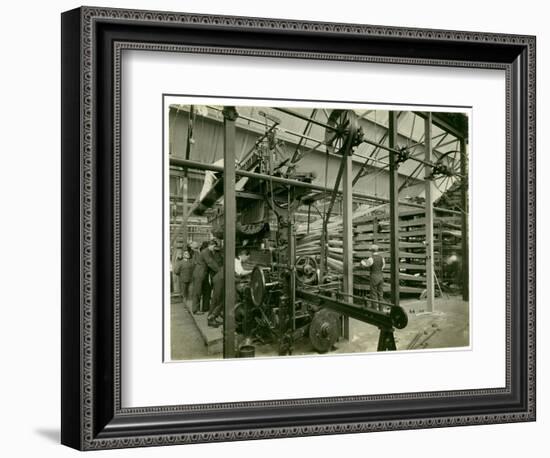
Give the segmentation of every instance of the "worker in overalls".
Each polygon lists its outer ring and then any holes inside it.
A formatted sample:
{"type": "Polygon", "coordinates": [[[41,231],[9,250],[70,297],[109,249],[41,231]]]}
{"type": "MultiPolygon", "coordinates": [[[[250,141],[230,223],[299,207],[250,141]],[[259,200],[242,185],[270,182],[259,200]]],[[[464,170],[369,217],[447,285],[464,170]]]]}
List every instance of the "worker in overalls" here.
{"type": "Polygon", "coordinates": [[[372,300],[371,307],[380,310],[378,311],[383,311],[384,305],[379,303],[383,300],[383,291],[384,285],[383,270],[385,266],[384,258],[380,254],[378,245],[371,245],[371,255],[368,259],[364,259],[360,262],[361,266],[369,270],[370,274],[370,295],[372,300]]]}
{"type": "Polygon", "coordinates": [[[195,266],[194,265],[189,250],[185,250],[182,257],[178,257],[175,264],[174,273],[178,276],[179,282],[179,291],[183,302],[185,305],[190,297],[190,283],[191,285],[193,271],[195,266]]]}
{"type": "Polygon", "coordinates": [[[213,253],[218,245],[217,240],[213,239],[208,242],[207,247],[203,249],[198,257],[197,262],[193,270],[192,293],[192,313],[197,314],[208,312],[210,307],[211,285],[210,287],[209,275],[211,272],[214,276],[222,267],[216,260],[213,253]],[[201,305],[201,298],[202,300],[202,308],[201,305]]]}
{"type": "MultiPolygon", "coordinates": [[[[224,309],[224,296],[223,294],[225,285],[223,268],[218,271],[213,278],[213,291],[211,309],[210,313],[208,316],[208,325],[211,327],[217,327],[223,324],[222,318],[224,309]]],[[[235,259],[235,277],[236,285],[235,285],[237,292],[242,292],[244,288],[244,279],[253,272],[252,270],[248,270],[243,267],[243,262],[246,263],[250,256],[250,251],[244,247],[238,250],[238,255],[235,259]]]]}

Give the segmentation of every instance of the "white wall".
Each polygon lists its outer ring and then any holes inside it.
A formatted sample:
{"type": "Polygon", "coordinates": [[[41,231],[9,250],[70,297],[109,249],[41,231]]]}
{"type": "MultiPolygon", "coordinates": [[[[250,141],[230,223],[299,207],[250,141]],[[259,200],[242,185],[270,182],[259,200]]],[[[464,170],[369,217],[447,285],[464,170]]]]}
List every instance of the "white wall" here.
{"type": "MultiPolygon", "coordinates": [[[[11,2],[3,4],[0,47],[2,57],[0,111],[2,129],[0,133],[0,375],[0,452],[4,456],[69,456],[77,453],[59,445],[60,247],[60,12],[78,6],[79,2],[66,0],[54,2],[11,2]]],[[[527,34],[538,35],[538,131],[549,125],[549,58],[550,32],[543,2],[533,0],[488,2],[464,0],[460,2],[410,1],[373,2],[344,0],[328,2],[217,0],[160,1],[134,0],[98,1],[94,4],[119,7],[346,22],[527,34]]],[[[550,405],[547,390],[549,374],[547,349],[549,342],[548,292],[543,284],[539,289],[538,387],[538,423],[533,423],[278,440],[106,452],[111,456],[182,456],[258,457],[310,455],[327,456],[382,455],[416,457],[445,456],[449,458],[490,454],[501,457],[514,457],[547,445],[543,438],[550,425],[550,405]]],[[[549,217],[543,213],[549,193],[549,180],[540,179],[538,187],[539,217],[539,277],[543,282],[550,273],[544,254],[548,252],[548,240],[543,237],[548,227],[549,217]]],[[[539,170],[550,169],[543,136],[539,135],[539,170]]]]}

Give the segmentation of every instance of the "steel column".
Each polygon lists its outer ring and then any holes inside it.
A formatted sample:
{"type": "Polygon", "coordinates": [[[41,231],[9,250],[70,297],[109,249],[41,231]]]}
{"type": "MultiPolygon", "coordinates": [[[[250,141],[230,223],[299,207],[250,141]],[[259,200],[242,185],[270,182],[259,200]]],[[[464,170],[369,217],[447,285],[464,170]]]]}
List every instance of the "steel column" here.
{"type": "Polygon", "coordinates": [[[296,288],[296,269],[295,265],[296,257],[296,236],[295,232],[294,215],[288,222],[287,236],[288,238],[288,256],[289,270],[293,273],[290,277],[289,286],[290,286],[289,297],[291,328],[294,332],[296,329],[295,310],[296,288]]]}
{"type": "Polygon", "coordinates": [[[186,172],[183,178],[181,178],[182,194],[182,237],[184,245],[184,250],[188,241],[188,177],[186,172]]]}
{"type": "Polygon", "coordinates": [[[462,296],[465,301],[469,300],[469,238],[468,217],[469,213],[468,190],[468,181],[469,177],[468,170],[468,164],[465,138],[460,138],[461,176],[462,183],[461,190],[462,216],[461,214],[462,250],[462,296]]]}
{"type": "MultiPolygon", "coordinates": [[[[188,239],[188,173],[185,169],[183,179],[183,196],[182,231],[182,236],[184,243],[184,248],[187,243],[188,239]]],[[[187,136],[185,158],[188,159],[191,157],[191,153],[193,142],[194,118],[195,120],[194,109],[194,105],[191,105],[189,115],[188,133],[187,136]]]]}
{"type": "Polygon", "coordinates": [[[223,351],[225,359],[235,357],[235,323],[234,308],[236,300],[235,283],[235,250],[236,228],[235,224],[236,218],[236,201],[235,190],[236,182],[235,163],[236,131],[235,122],[238,116],[236,109],[228,106],[223,109],[224,121],[224,267],[224,324],[223,351]]]}
{"type": "MultiPolygon", "coordinates": [[[[425,234],[426,260],[426,289],[427,293],[426,300],[426,310],[430,312],[434,310],[434,264],[433,259],[434,255],[433,238],[433,181],[431,177],[432,173],[432,167],[424,166],[425,198],[425,234]]],[[[425,137],[425,162],[432,163],[432,113],[427,113],[424,119],[425,137]]]]}
{"type": "MultiPolygon", "coordinates": [[[[296,330],[295,308],[296,296],[296,244],[295,221],[295,216],[294,211],[288,211],[288,217],[287,240],[288,245],[287,252],[289,268],[291,272],[289,284],[290,288],[289,295],[290,316],[291,322],[291,327],[292,331],[296,330]]],[[[294,190],[290,188],[288,195],[288,207],[290,210],[293,200],[294,202],[294,190]]]]}
{"type": "MultiPolygon", "coordinates": [[[[395,154],[390,153],[389,158],[390,166],[389,170],[390,180],[390,253],[391,263],[390,267],[391,271],[391,302],[396,305],[399,305],[400,292],[399,283],[399,219],[398,184],[398,167],[395,154]]],[[[389,145],[393,150],[397,145],[397,111],[389,111],[389,145]]]]}
{"type": "MultiPolygon", "coordinates": [[[[343,293],[353,295],[353,223],[353,176],[353,164],[351,154],[342,159],[345,163],[343,179],[343,247],[343,293]]],[[[342,336],[349,341],[349,317],[343,315],[342,320],[342,336]]],[[[352,302],[352,299],[348,299],[352,302]]]]}
{"type": "MultiPolygon", "coordinates": [[[[352,139],[349,135],[343,148],[343,153],[331,197],[326,213],[323,217],[323,226],[321,238],[321,249],[320,270],[321,282],[326,272],[327,262],[328,238],[328,224],[336,198],[339,193],[340,183],[345,171],[347,162],[346,160],[352,156],[352,139]]],[[[351,175],[352,171],[351,170],[352,164],[350,161],[350,166],[346,168],[350,169],[349,174],[351,175]]],[[[350,198],[352,197],[351,190],[353,185],[350,181],[350,198]]]]}

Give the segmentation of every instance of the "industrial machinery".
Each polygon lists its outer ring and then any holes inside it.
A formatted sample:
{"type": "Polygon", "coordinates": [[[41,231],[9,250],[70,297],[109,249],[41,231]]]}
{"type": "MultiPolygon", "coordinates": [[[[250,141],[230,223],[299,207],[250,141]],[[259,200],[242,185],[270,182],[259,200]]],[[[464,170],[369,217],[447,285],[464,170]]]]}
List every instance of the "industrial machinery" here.
{"type": "Polygon", "coordinates": [[[387,303],[387,311],[382,312],[368,306],[365,298],[354,297],[355,304],[347,301],[345,296],[333,290],[328,296],[326,288],[323,292],[320,284],[312,285],[301,282],[300,278],[310,279],[318,275],[318,271],[306,273],[315,261],[311,259],[296,265],[294,273],[288,269],[281,269],[265,267],[255,267],[250,282],[249,295],[246,296],[242,314],[240,315],[241,325],[238,329],[245,335],[259,335],[279,341],[279,354],[291,354],[294,341],[307,335],[314,349],[321,353],[329,352],[342,333],[342,317],[346,316],[378,327],[380,331],[377,351],[395,350],[394,328],[401,329],[407,326],[408,318],[405,311],[399,306],[387,303]],[[293,292],[290,286],[293,275],[296,279],[296,287],[293,292]],[[292,301],[292,292],[296,295],[292,301]]]}
{"type": "MultiPolygon", "coordinates": [[[[292,354],[295,341],[308,337],[313,347],[320,353],[329,352],[343,333],[344,316],[376,326],[379,330],[378,351],[395,350],[394,329],[403,329],[407,324],[407,314],[400,306],[387,302],[384,311],[378,311],[378,305],[359,297],[343,294],[341,281],[334,281],[327,272],[323,242],[320,256],[305,256],[296,258],[295,212],[302,203],[320,193],[310,185],[314,177],[309,173],[301,173],[295,170],[299,155],[282,154],[283,143],[277,139],[279,119],[260,113],[270,121],[264,133],[239,163],[237,175],[244,176],[236,193],[236,247],[245,246],[251,250],[251,260],[255,266],[247,285],[239,285],[235,311],[236,331],[249,339],[277,343],[280,355],[292,354]]],[[[358,125],[355,113],[350,110],[332,110],[326,125],[325,145],[329,154],[345,157],[362,141],[363,134],[358,125]]],[[[223,194],[223,174],[220,170],[212,187],[190,211],[198,215],[211,211],[210,222],[214,228],[213,233],[220,238],[223,234],[223,206],[216,211],[211,210],[223,194]]],[[[331,199],[324,217],[323,231],[326,238],[327,225],[339,186],[343,169],[341,165],[332,194],[323,191],[324,199],[331,199]]],[[[289,110],[279,109],[288,114],[295,114],[289,110]]]]}

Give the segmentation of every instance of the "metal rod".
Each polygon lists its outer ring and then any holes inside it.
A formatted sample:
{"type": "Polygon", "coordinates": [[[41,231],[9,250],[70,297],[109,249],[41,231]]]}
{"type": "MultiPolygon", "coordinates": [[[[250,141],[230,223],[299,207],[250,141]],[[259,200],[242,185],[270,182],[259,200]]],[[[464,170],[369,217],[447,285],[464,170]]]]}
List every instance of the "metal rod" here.
{"type": "MultiPolygon", "coordinates": [[[[379,143],[364,138],[363,137],[362,142],[367,143],[379,149],[382,149],[395,154],[399,153],[399,151],[393,147],[389,147],[379,143]]],[[[397,143],[396,141],[395,146],[397,143]]]]}
{"type": "MultiPolygon", "coordinates": [[[[270,126],[271,128],[277,126],[279,130],[288,134],[294,136],[320,144],[324,144],[324,141],[317,140],[304,134],[301,134],[288,129],[281,126],[277,123],[275,123],[270,126]]],[[[240,114],[238,118],[260,125],[264,128],[266,126],[265,121],[261,121],[250,117],[245,115],[240,114]]],[[[212,106],[206,106],[209,108],[216,111],[222,111],[220,108],[212,106]]],[[[249,128],[248,130],[253,132],[257,132],[254,130],[249,128]]],[[[278,109],[274,107],[273,109],[278,109]]]]}
{"type": "MultiPolygon", "coordinates": [[[[276,107],[272,107],[273,109],[290,115],[333,131],[338,131],[335,127],[308,117],[299,113],[284,108],[276,107]]],[[[394,147],[390,147],[367,139],[363,139],[362,142],[366,143],[389,152],[396,154],[401,152],[394,147]]],[[[284,128],[279,125],[279,130],[295,136],[321,144],[325,144],[325,142],[307,136],[284,128]]],[[[262,125],[266,125],[262,122],[243,115],[238,115],[242,119],[247,120],[262,125]]],[[[425,165],[431,165],[420,159],[412,157],[409,157],[410,160],[416,161],[424,164],[425,165]]],[[[207,107],[220,111],[220,109],[212,106],[207,107]]],[[[406,148],[409,149],[419,145],[418,144],[416,144],[406,148]]],[[[397,140],[395,144],[397,147],[397,140]]]]}
{"type": "MultiPolygon", "coordinates": [[[[304,139],[304,137],[301,137],[297,145],[290,162],[291,164],[295,162],[295,161],[299,156],[299,150],[301,146],[304,139]]],[[[317,109],[313,109],[310,115],[310,120],[308,120],[306,125],[303,131],[303,135],[307,135],[312,123],[311,123],[311,119],[314,119],[317,109]]]]}
{"type": "MultiPolygon", "coordinates": [[[[367,139],[363,139],[362,142],[375,146],[380,149],[383,149],[391,153],[395,154],[399,154],[401,152],[394,147],[397,146],[397,139],[396,137],[395,142],[393,147],[389,147],[367,139]]],[[[411,156],[409,156],[407,160],[412,160],[421,163],[425,165],[433,166],[434,164],[418,158],[411,156]]],[[[407,146],[406,150],[410,149],[407,146]]]]}
{"type": "MultiPolygon", "coordinates": [[[[366,296],[360,296],[342,293],[338,291],[337,295],[349,297],[349,298],[353,299],[353,301],[357,300],[359,302],[365,302],[363,303],[369,302],[374,303],[391,307],[395,305],[390,302],[381,300],[377,300],[369,298],[366,296]]],[[[376,310],[378,309],[373,309],[376,310]]]]}
{"type": "Polygon", "coordinates": [[[375,162],[383,166],[389,166],[389,162],[378,159],[376,157],[372,157],[372,154],[375,154],[377,150],[375,149],[374,149],[370,156],[365,156],[354,152],[352,156],[355,159],[359,158],[362,159],[366,161],[370,161],[375,162]]]}
{"type": "Polygon", "coordinates": [[[411,130],[408,139],[407,144],[407,148],[411,148],[410,141],[412,139],[416,122],[416,115],[413,114],[415,113],[412,113],[413,117],[413,121],[411,126],[411,130]]]}
{"type": "Polygon", "coordinates": [[[323,220],[321,243],[320,275],[321,278],[323,278],[326,270],[327,262],[328,229],[328,223],[336,197],[339,193],[339,187],[345,164],[343,159],[339,167],[337,176],[335,182],[334,188],[331,194],[331,199],[327,210],[324,215],[323,220]]]}
{"type": "Polygon", "coordinates": [[[250,155],[257,147],[270,133],[276,126],[277,128],[277,124],[273,124],[272,126],[257,139],[254,144],[250,149],[244,156],[240,162],[239,160],[239,164],[244,163],[245,163],[248,158],[250,155]]]}
{"type": "MultiPolygon", "coordinates": [[[[265,126],[265,122],[240,114],[239,113],[239,118],[255,123],[260,125],[265,126]]],[[[223,113],[223,109],[215,106],[207,105],[206,107],[215,111],[217,111],[223,113]]]]}
{"type": "MultiPolygon", "coordinates": [[[[321,185],[285,178],[273,176],[242,170],[236,170],[236,175],[262,180],[268,180],[285,185],[292,186],[301,187],[319,191],[332,192],[332,188],[321,185]]],[[[207,170],[215,172],[224,172],[224,167],[200,162],[171,157],[170,160],[170,166],[186,168],[192,168],[200,170],[207,170]]],[[[353,197],[372,200],[378,202],[389,203],[391,199],[359,192],[354,192],[353,197]]],[[[435,208],[437,211],[460,215],[462,212],[443,208],[435,208]]],[[[415,208],[424,208],[424,205],[402,201],[401,204],[415,208]]]]}
{"type": "Polygon", "coordinates": [[[356,306],[346,302],[340,301],[330,297],[299,289],[296,289],[296,296],[314,304],[329,308],[330,309],[354,319],[371,324],[380,328],[392,329],[393,323],[389,314],[372,309],[356,306]]]}
{"type": "Polygon", "coordinates": [[[321,242],[321,252],[320,275],[323,279],[326,268],[327,260],[328,230],[328,223],[336,198],[339,193],[340,182],[346,165],[346,160],[351,155],[352,139],[349,135],[343,148],[343,153],[337,175],[331,195],[331,197],[328,208],[323,219],[323,226],[321,242]]]}
{"type": "MultiPolygon", "coordinates": [[[[438,146],[439,148],[447,146],[457,142],[457,139],[452,139],[454,140],[450,140],[444,143],[439,144],[438,146]]],[[[440,152],[440,154],[444,154],[447,152],[440,152]]]]}
{"type": "MultiPolygon", "coordinates": [[[[354,179],[353,180],[353,184],[354,186],[357,182],[363,175],[362,176],[363,171],[371,160],[379,162],[377,159],[372,157],[378,150],[378,148],[375,148],[371,154],[371,156],[367,157],[365,161],[361,166],[354,179]]],[[[379,143],[383,142],[386,138],[388,134],[387,130],[383,135],[379,142],[379,143]]]]}
{"type": "Polygon", "coordinates": [[[442,136],[434,146],[433,148],[434,150],[438,148],[441,144],[447,137],[450,134],[447,132],[443,132],[443,133],[438,135],[438,136],[433,137],[432,141],[433,140],[439,136],[442,136]]]}
{"type": "MultiPolygon", "coordinates": [[[[407,149],[411,149],[425,144],[424,139],[424,134],[423,134],[418,142],[416,142],[408,146],[407,149]]],[[[448,133],[444,132],[432,137],[432,140],[435,140],[436,138],[443,137],[448,135],[448,133]]],[[[432,148],[434,150],[439,144],[439,143],[432,148]]]]}
{"type": "Polygon", "coordinates": [[[400,186],[399,188],[399,192],[400,192],[405,188],[406,188],[410,181],[411,181],[416,178],[415,176],[419,171],[422,166],[423,168],[423,164],[418,164],[416,168],[413,171],[404,181],[400,186]]]}
{"type": "Polygon", "coordinates": [[[333,131],[338,131],[338,129],[325,123],[312,119],[309,117],[293,111],[285,108],[275,107],[273,107],[273,109],[301,119],[333,131]]]}
{"type": "MultiPolygon", "coordinates": [[[[387,163],[372,157],[380,148],[394,154],[399,154],[399,150],[386,146],[381,143],[387,137],[387,132],[379,142],[375,142],[367,139],[361,141],[376,147],[371,156],[366,157],[355,153],[353,157],[359,157],[367,161],[371,161],[386,165],[387,163]]],[[[269,131],[273,130],[276,126],[281,131],[300,138],[297,149],[298,149],[303,140],[308,140],[317,144],[309,152],[316,150],[319,146],[327,144],[326,142],[308,136],[303,133],[295,132],[281,126],[280,124],[275,123],[270,126],[269,131]]],[[[304,120],[308,122],[306,128],[313,123],[329,129],[336,130],[334,127],[287,109],[283,108],[273,107],[273,109],[286,113],[304,120]]],[[[243,115],[239,115],[239,118],[265,126],[265,122],[243,115]]],[[[421,164],[433,166],[434,162],[430,163],[418,158],[409,155],[409,159],[417,162],[421,164]]],[[[406,147],[408,151],[424,143],[421,141],[406,147]]],[[[354,185],[361,177],[360,175],[361,169],[354,179],[354,185]]],[[[438,143],[433,150],[434,153],[445,154],[437,150],[438,143]]],[[[334,153],[327,153],[331,156],[340,158],[342,156],[334,153]]],[[[207,107],[217,111],[222,111],[222,109],[212,106],[207,107]]],[[[247,153],[246,157],[252,152],[259,142],[257,142],[253,148],[247,153]]],[[[436,138],[446,134],[445,132],[437,135],[436,138]]],[[[261,138],[262,140],[268,133],[264,133],[261,138]]],[[[404,112],[398,112],[398,117],[404,112]]],[[[368,123],[374,121],[367,119],[368,123]]]]}

